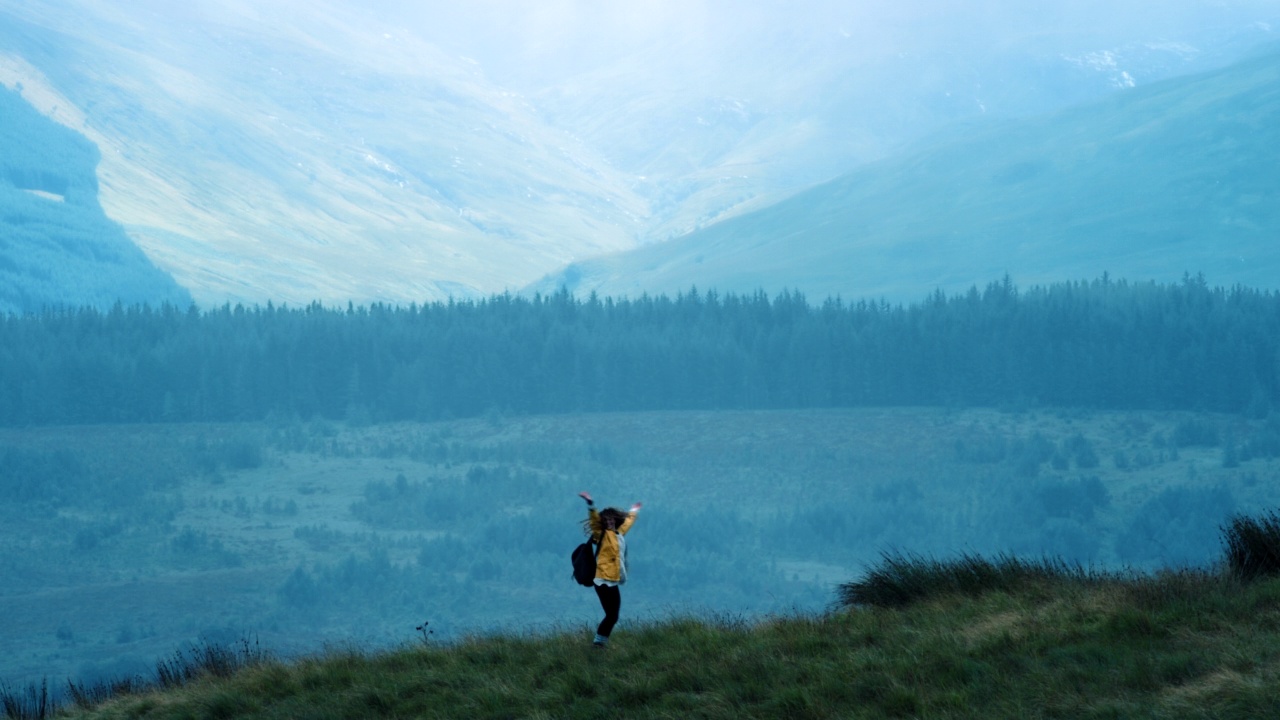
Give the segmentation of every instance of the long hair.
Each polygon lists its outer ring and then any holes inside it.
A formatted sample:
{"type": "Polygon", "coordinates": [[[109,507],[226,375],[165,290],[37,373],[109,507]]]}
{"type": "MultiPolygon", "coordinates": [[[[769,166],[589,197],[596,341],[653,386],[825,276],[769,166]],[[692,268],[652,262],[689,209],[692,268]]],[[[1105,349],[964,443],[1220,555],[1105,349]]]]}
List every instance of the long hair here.
{"type": "MultiPolygon", "coordinates": [[[[608,519],[612,519],[615,530],[623,524],[628,517],[627,513],[615,507],[610,507],[598,512],[600,519],[602,536],[608,519]]],[[[584,534],[590,536],[594,533],[591,525],[590,516],[582,523],[584,534]]]]}

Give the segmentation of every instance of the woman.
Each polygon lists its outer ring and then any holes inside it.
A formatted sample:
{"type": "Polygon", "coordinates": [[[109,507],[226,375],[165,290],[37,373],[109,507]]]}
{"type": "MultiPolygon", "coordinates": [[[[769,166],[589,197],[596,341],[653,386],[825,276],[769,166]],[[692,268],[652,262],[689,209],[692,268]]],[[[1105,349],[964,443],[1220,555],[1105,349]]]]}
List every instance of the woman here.
{"type": "Polygon", "coordinates": [[[597,543],[595,589],[605,615],[597,630],[593,645],[598,648],[604,648],[618,619],[621,601],[619,586],[627,580],[625,535],[632,526],[642,503],[635,503],[626,514],[613,507],[597,512],[589,492],[582,492],[578,494],[586,501],[589,514],[583,529],[590,534],[593,542],[597,543]]]}

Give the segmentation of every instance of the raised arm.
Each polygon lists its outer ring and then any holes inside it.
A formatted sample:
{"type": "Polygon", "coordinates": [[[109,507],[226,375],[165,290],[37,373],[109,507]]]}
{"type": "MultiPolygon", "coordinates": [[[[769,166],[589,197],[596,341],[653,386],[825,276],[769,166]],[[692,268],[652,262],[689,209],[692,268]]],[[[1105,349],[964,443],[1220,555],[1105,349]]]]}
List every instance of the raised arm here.
{"type": "Polygon", "coordinates": [[[616,531],[620,534],[626,534],[629,530],[634,522],[643,503],[635,502],[630,508],[626,519],[616,531]]]}
{"type": "Polygon", "coordinates": [[[599,541],[603,534],[603,530],[600,517],[594,506],[593,500],[591,496],[588,492],[584,491],[578,494],[587,503],[588,511],[588,520],[592,535],[593,541],[599,541]]]}

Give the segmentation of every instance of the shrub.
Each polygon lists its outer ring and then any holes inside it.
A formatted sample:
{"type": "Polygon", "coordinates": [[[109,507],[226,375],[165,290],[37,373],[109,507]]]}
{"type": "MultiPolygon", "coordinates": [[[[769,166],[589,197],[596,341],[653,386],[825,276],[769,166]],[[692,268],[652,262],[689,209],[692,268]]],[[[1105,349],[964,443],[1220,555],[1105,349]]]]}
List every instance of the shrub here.
{"type": "Polygon", "coordinates": [[[1236,510],[1236,500],[1228,487],[1221,485],[1210,487],[1169,487],[1145,501],[1131,517],[1127,526],[1114,537],[1114,549],[1117,557],[1127,565],[1147,569],[1199,566],[1212,562],[1217,554],[1214,529],[1236,510]]]}
{"type": "Polygon", "coordinates": [[[1271,511],[1260,517],[1250,517],[1236,514],[1221,528],[1229,569],[1243,579],[1250,580],[1265,576],[1280,575],[1280,515],[1275,511],[1271,511]]]}
{"type": "Polygon", "coordinates": [[[1244,444],[1243,450],[1249,457],[1268,458],[1280,457],[1280,413],[1271,417],[1264,426],[1251,436],[1244,444]]]}
{"type": "Polygon", "coordinates": [[[964,462],[979,464],[990,464],[999,462],[1005,459],[1008,451],[1007,443],[1003,437],[990,433],[972,433],[969,437],[956,439],[954,447],[957,459],[964,462]]]}
{"type": "Polygon", "coordinates": [[[1070,455],[1079,469],[1092,469],[1099,466],[1100,460],[1092,443],[1080,433],[1076,433],[1065,441],[1061,450],[1070,455]]]}
{"type": "Polygon", "coordinates": [[[838,605],[844,607],[872,606],[889,608],[906,606],[922,600],[955,594],[974,596],[993,591],[1010,591],[1040,583],[1070,580],[1087,581],[1095,576],[1078,565],[1051,558],[1027,560],[1005,555],[990,560],[968,553],[954,560],[944,561],[913,555],[883,554],[879,565],[873,568],[860,580],[841,585],[838,589],[838,605]]]}
{"type": "Polygon", "coordinates": [[[1176,447],[1181,448],[1194,446],[1213,447],[1218,446],[1221,440],[1218,427],[1212,420],[1202,417],[1185,419],[1178,423],[1173,432],[1173,441],[1176,447]]]}

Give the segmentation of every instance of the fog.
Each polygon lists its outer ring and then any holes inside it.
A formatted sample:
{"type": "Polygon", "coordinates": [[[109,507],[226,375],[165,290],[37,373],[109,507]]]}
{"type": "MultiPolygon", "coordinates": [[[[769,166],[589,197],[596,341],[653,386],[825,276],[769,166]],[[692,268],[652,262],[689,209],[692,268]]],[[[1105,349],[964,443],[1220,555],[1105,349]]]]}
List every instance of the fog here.
{"type": "Polygon", "coordinates": [[[1042,52],[1100,50],[1113,43],[1175,41],[1201,37],[1209,29],[1236,27],[1273,17],[1278,9],[1274,2],[1163,2],[1156,11],[1148,2],[999,2],[731,2],[662,0],[636,5],[565,1],[516,5],[490,0],[459,6],[437,7],[419,3],[389,3],[379,11],[386,22],[403,19],[411,30],[451,50],[476,59],[496,80],[529,87],[543,86],[644,53],[659,64],[650,68],[661,76],[676,70],[740,81],[754,66],[874,62],[909,52],[947,53],[970,58],[1036,42],[1042,52]]]}
{"type": "MultiPolygon", "coordinates": [[[[737,98],[773,113],[821,106],[824,94],[856,95],[871,87],[881,94],[881,103],[860,107],[851,119],[873,126],[902,121],[898,105],[925,102],[923,95],[938,92],[1006,98],[984,109],[1012,113],[1038,112],[1119,86],[1107,71],[1126,71],[1142,82],[1228,62],[1273,37],[1271,23],[1280,18],[1278,3],[1259,0],[1162,3],[1158,9],[1140,0],[1027,3],[993,0],[978,2],[754,2],[657,0],[637,5],[566,0],[538,4],[487,0],[465,4],[393,0],[372,6],[335,0],[248,3],[204,0],[192,3],[149,3],[151,16],[172,21],[168,32],[217,32],[220,27],[236,27],[255,36],[314,45],[351,63],[369,63],[394,73],[386,58],[422,62],[438,53],[471,63],[494,85],[529,96],[536,106],[553,90],[597,95],[600,103],[631,95],[656,95],[660,104],[680,106],[694,95],[737,98]],[[1065,85],[1054,74],[1022,75],[1018,68],[1051,61],[1088,65],[1105,80],[1089,90],[1065,85]],[[1133,67],[1109,67],[1129,61],[1133,67]]],[[[931,117],[901,130],[903,136],[934,129],[942,118],[931,117]]],[[[421,72],[422,68],[403,64],[400,72],[421,72]]]]}
{"type": "MultiPolygon", "coordinates": [[[[677,107],[695,96],[731,96],[757,113],[827,115],[850,98],[858,105],[835,113],[853,134],[862,129],[883,133],[891,145],[970,114],[1027,115],[1070,104],[1122,85],[1119,73],[1126,71],[1143,82],[1232,60],[1241,48],[1232,46],[1241,35],[1260,42],[1269,33],[1254,25],[1278,18],[1275,2],[1163,2],[1158,9],[1145,2],[911,2],[662,2],[635,6],[568,1],[519,6],[493,1],[444,10],[401,4],[384,9],[388,24],[403,19],[408,29],[449,52],[474,59],[495,83],[535,95],[566,86],[587,94],[601,90],[599,83],[622,83],[621,95],[654,95],[677,107]],[[1091,65],[1099,82],[1063,82],[1052,66],[1069,57],[1091,65]],[[970,101],[942,115],[904,112],[902,107],[930,103],[937,95],[961,96],[970,101]],[[1138,53],[1154,53],[1159,59],[1137,59],[1138,53]]],[[[849,165],[863,158],[841,154],[849,165]]],[[[610,137],[611,142],[626,144],[626,137],[610,137]]]]}

